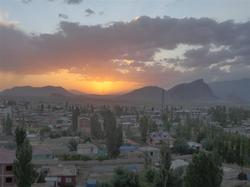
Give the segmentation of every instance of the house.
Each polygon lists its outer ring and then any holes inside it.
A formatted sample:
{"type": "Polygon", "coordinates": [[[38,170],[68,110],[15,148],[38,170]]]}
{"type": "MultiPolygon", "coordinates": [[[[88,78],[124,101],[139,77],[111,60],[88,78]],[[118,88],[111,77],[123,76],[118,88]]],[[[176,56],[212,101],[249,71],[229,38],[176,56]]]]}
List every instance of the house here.
{"type": "Polygon", "coordinates": [[[147,141],[148,144],[154,146],[161,144],[162,142],[169,143],[170,147],[173,145],[174,140],[168,133],[163,131],[158,131],[160,132],[153,132],[149,134],[147,141]]]}
{"type": "Polygon", "coordinates": [[[45,180],[46,182],[48,187],[67,187],[69,186],[74,187],[76,186],[76,182],[77,170],[75,166],[70,165],[66,165],[64,166],[61,165],[57,166],[51,166],[47,168],[47,177],[46,175],[45,180]]]}
{"type": "Polygon", "coordinates": [[[1,148],[0,151],[0,187],[14,187],[16,186],[15,181],[15,177],[13,171],[13,165],[15,158],[15,151],[10,150],[1,148]]]}
{"type": "Polygon", "coordinates": [[[77,154],[89,156],[94,156],[98,154],[98,147],[95,145],[91,143],[87,143],[83,144],[78,144],[77,149],[77,154]]]}
{"type": "Polygon", "coordinates": [[[132,152],[134,152],[139,148],[137,146],[131,145],[122,145],[122,147],[121,145],[119,149],[121,154],[128,154],[132,152]]]}
{"type": "Polygon", "coordinates": [[[52,160],[54,159],[54,155],[52,151],[49,149],[45,147],[39,146],[34,146],[32,147],[33,149],[32,156],[32,160],[52,160]]]}
{"type": "Polygon", "coordinates": [[[71,125],[71,121],[70,117],[64,116],[59,117],[55,122],[54,127],[54,128],[63,130],[67,130],[71,125]]]}

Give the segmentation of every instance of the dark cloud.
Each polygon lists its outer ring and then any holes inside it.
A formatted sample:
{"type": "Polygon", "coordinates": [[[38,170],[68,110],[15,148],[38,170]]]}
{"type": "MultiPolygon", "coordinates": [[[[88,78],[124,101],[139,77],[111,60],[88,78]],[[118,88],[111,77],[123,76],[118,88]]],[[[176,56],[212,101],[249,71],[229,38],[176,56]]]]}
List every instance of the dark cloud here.
{"type": "Polygon", "coordinates": [[[64,0],[66,3],[71,4],[79,4],[84,0],[64,0]]]}
{"type": "Polygon", "coordinates": [[[89,8],[85,10],[86,16],[90,16],[96,13],[95,12],[95,11],[89,8]]]}
{"type": "MultiPolygon", "coordinates": [[[[83,0],[63,0],[64,2],[68,4],[73,4],[71,5],[75,4],[78,4],[82,3],[83,0]]],[[[32,1],[34,0],[20,0],[24,3],[27,4],[31,2],[32,1]]],[[[46,0],[51,2],[53,1],[57,1],[55,0],[46,0]]]]}
{"type": "Polygon", "coordinates": [[[42,73],[54,71],[61,69],[69,69],[71,72],[78,73],[91,78],[106,77],[111,77],[117,80],[134,80],[150,82],[163,82],[167,79],[172,80],[179,78],[200,76],[201,71],[205,77],[213,76],[214,71],[229,74],[225,69],[230,66],[230,71],[236,71],[239,73],[241,68],[245,66],[244,73],[250,65],[250,22],[240,23],[236,23],[232,21],[220,22],[206,18],[197,19],[193,18],[188,18],[178,19],[166,17],[161,18],[140,17],[129,22],[117,22],[107,25],[97,25],[93,26],[81,25],[79,23],[61,22],[59,27],[59,31],[52,34],[42,34],[32,36],[12,27],[0,26],[0,47],[0,67],[1,71],[13,72],[25,74],[30,73],[42,73]],[[179,44],[185,44],[188,46],[201,46],[194,49],[187,49],[183,57],[177,58],[167,58],[162,62],[147,63],[154,61],[154,56],[160,49],[173,50],[177,48],[179,44]]]}
{"type": "Polygon", "coordinates": [[[22,0],[23,3],[27,4],[31,2],[33,0],[22,0]]]}
{"type": "Polygon", "coordinates": [[[64,19],[68,19],[69,18],[68,15],[61,13],[57,15],[59,16],[57,17],[64,19]]]}

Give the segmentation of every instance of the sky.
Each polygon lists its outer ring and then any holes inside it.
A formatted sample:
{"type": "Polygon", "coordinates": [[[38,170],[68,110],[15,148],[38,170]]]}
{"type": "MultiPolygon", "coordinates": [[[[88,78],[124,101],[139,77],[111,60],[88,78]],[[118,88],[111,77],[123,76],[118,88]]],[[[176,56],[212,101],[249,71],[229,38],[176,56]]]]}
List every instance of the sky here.
{"type": "Polygon", "coordinates": [[[122,93],[142,86],[153,85],[169,88],[179,83],[191,81],[202,78],[208,82],[246,78],[250,78],[250,0],[245,0],[0,0],[0,90],[16,86],[30,85],[37,86],[55,85],[88,93],[101,94],[107,94],[122,93]]]}

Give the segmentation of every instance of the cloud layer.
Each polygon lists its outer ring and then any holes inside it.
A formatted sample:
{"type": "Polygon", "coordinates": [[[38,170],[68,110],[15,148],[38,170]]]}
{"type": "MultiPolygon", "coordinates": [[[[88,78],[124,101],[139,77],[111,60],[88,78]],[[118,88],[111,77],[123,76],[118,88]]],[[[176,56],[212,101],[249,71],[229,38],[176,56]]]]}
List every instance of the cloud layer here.
{"type": "MultiPolygon", "coordinates": [[[[70,4],[79,4],[84,0],[63,0],[65,3],[70,4]]],[[[27,4],[33,1],[31,0],[22,0],[23,3],[27,4]]],[[[50,1],[56,1],[54,0],[47,0],[50,1]]]]}
{"type": "Polygon", "coordinates": [[[52,34],[46,34],[32,35],[25,33],[13,26],[5,25],[0,25],[0,71],[7,72],[12,72],[20,74],[36,74],[56,71],[60,69],[67,69],[71,72],[79,74],[87,79],[116,80],[136,81],[141,82],[163,84],[167,81],[171,83],[184,80],[188,78],[193,79],[203,76],[209,80],[247,76],[247,71],[250,66],[250,22],[240,23],[236,23],[232,21],[218,22],[212,19],[206,18],[197,19],[193,18],[187,18],[179,19],[167,17],[160,18],[140,17],[128,22],[116,22],[105,25],[88,26],[70,22],[61,22],[58,31],[52,34]],[[155,60],[155,55],[161,50],[177,50],[179,45],[184,45],[189,46],[198,46],[195,48],[187,47],[182,56],[174,57],[169,57],[167,53],[160,59],[155,60]]]}

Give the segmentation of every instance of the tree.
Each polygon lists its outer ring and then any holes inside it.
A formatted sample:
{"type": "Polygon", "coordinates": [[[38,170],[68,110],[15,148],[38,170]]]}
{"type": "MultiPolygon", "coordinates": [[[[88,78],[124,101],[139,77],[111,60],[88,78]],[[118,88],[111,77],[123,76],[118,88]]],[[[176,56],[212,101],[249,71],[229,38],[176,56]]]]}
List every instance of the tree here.
{"type": "Polygon", "coordinates": [[[109,156],[112,157],[117,157],[119,154],[119,147],[121,146],[122,142],[122,129],[121,127],[116,125],[116,119],[113,113],[109,110],[107,110],[104,114],[104,124],[106,140],[106,144],[109,156]]]}
{"type": "Polygon", "coordinates": [[[191,150],[190,150],[186,140],[182,138],[177,138],[174,143],[173,147],[173,151],[180,154],[190,154],[191,150]]]}
{"type": "Polygon", "coordinates": [[[92,115],[90,119],[91,129],[91,137],[94,139],[102,139],[103,137],[103,132],[101,124],[98,119],[98,115],[97,114],[93,114],[95,115],[92,115]]]}
{"type": "Polygon", "coordinates": [[[76,139],[72,138],[73,139],[70,139],[68,143],[68,147],[70,151],[77,151],[77,149],[78,143],[76,139]]]}
{"type": "Polygon", "coordinates": [[[78,119],[80,112],[79,108],[77,107],[75,107],[72,111],[72,129],[75,133],[77,131],[78,125],[78,119]]]}
{"type": "Polygon", "coordinates": [[[4,130],[6,135],[12,135],[12,120],[9,114],[8,114],[4,124],[4,130]]]}
{"type": "Polygon", "coordinates": [[[149,120],[147,116],[143,116],[140,120],[139,127],[140,125],[140,130],[142,142],[145,143],[146,143],[148,133],[149,129],[149,120]]]}
{"type": "Polygon", "coordinates": [[[21,146],[26,138],[26,132],[23,127],[17,127],[15,131],[15,139],[17,147],[18,148],[21,146]]]}
{"type": "Polygon", "coordinates": [[[24,129],[20,127],[18,127],[15,132],[16,146],[17,144],[16,153],[16,159],[14,162],[14,173],[16,177],[17,185],[19,187],[32,187],[30,186],[34,183],[35,175],[35,171],[33,166],[31,162],[32,158],[32,148],[30,144],[28,139],[26,137],[26,133],[24,129]]]}
{"type": "Polygon", "coordinates": [[[5,123],[5,119],[4,116],[1,120],[2,132],[4,135],[5,133],[5,125],[6,127],[5,123]]]}
{"type": "Polygon", "coordinates": [[[111,181],[111,183],[113,187],[138,187],[140,186],[139,181],[139,177],[136,173],[128,171],[127,169],[119,167],[120,168],[115,169],[115,173],[111,181]]]}
{"type": "Polygon", "coordinates": [[[168,131],[170,131],[171,125],[170,121],[169,120],[167,112],[166,112],[162,114],[162,119],[164,128],[168,131]]]}
{"type": "Polygon", "coordinates": [[[185,186],[188,187],[201,187],[199,186],[208,187],[219,187],[222,181],[222,178],[223,172],[221,168],[221,163],[219,158],[215,154],[211,153],[207,153],[203,151],[193,155],[192,161],[189,166],[188,165],[187,172],[185,178],[185,186]]]}
{"type": "Polygon", "coordinates": [[[170,186],[171,182],[171,168],[170,170],[171,164],[171,154],[169,146],[166,144],[162,144],[162,146],[160,152],[160,176],[159,174],[160,182],[160,186],[165,187],[170,186]]]}
{"type": "Polygon", "coordinates": [[[171,154],[169,146],[167,144],[163,144],[161,148],[160,155],[160,166],[159,171],[154,171],[156,172],[154,175],[154,181],[153,186],[156,187],[177,187],[182,186],[182,178],[183,172],[171,169],[171,154]]]}

